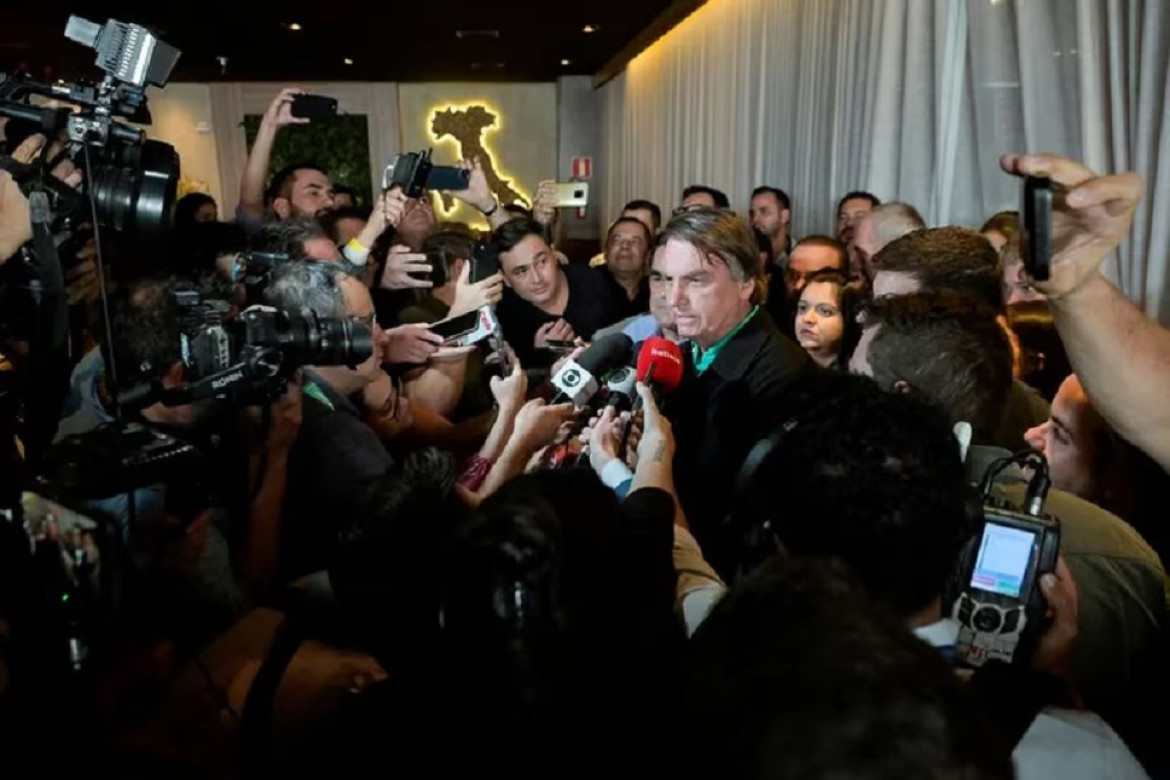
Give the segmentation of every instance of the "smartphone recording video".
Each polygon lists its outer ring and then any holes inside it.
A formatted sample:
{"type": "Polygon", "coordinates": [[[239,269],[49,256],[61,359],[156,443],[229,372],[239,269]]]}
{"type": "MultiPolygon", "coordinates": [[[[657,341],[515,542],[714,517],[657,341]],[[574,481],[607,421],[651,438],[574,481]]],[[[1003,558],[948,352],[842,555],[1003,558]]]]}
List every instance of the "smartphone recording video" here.
{"type": "Polygon", "coordinates": [[[331,118],[336,116],[338,112],[338,100],[331,97],[306,93],[297,95],[293,99],[290,112],[293,117],[313,120],[331,118]]]}
{"type": "Polygon", "coordinates": [[[588,204],[589,184],[582,182],[555,183],[555,207],[560,208],[585,208],[588,204]]]}

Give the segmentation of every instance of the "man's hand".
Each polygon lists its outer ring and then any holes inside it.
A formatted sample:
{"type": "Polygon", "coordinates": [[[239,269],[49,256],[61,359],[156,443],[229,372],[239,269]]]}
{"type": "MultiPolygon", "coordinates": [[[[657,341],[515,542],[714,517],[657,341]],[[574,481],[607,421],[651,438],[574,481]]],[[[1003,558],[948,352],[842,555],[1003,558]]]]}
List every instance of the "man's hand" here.
{"type": "Polygon", "coordinates": [[[273,99],[262,120],[262,124],[273,130],[292,124],[307,124],[311,121],[307,118],[300,118],[292,116],[291,109],[294,99],[305,91],[299,88],[285,88],[273,99]]]}
{"type": "Polygon", "coordinates": [[[425,325],[411,324],[396,327],[385,331],[386,338],[383,353],[383,362],[393,364],[426,364],[443,343],[443,337],[434,333],[425,325]]]}
{"type": "Polygon", "coordinates": [[[0,169],[0,265],[16,253],[22,245],[31,239],[33,235],[28,201],[8,172],[0,169]]]}
{"type": "Polygon", "coordinates": [[[385,193],[382,200],[384,207],[384,217],[387,224],[396,228],[400,223],[405,211],[407,203],[407,198],[401,189],[398,185],[394,185],[389,192],[385,193]]]}
{"type": "Polygon", "coordinates": [[[1086,281],[1097,274],[1102,261],[1119,246],[1129,232],[1143,187],[1141,177],[1131,172],[1101,177],[1079,162],[1054,155],[1029,155],[1009,154],[1001,158],[1001,167],[1007,172],[1019,176],[1029,175],[1047,177],[1066,191],[1063,197],[1053,197],[1053,249],[1051,278],[1045,282],[1034,281],[1035,286],[1055,301],[1079,290],[1086,281]]]}
{"type": "Polygon", "coordinates": [[[1040,587],[1049,605],[1052,622],[1039,641],[1032,663],[1033,667],[1063,677],[1077,632],[1078,594],[1075,582],[1062,557],[1058,557],[1055,573],[1042,575],[1040,582],[1040,587]]]}
{"type": "Polygon", "coordinates": [[[379,283],[382,289],[398,289],[429,288],[433,286],[431,279],[421,279],[413,277],[410,273],[431,273],[433,267],[428,263],[425,255],[413,253],[410,248],[402,245],[394,245],[389,251],[387,258],[379,283]]]}
{"type": "Polygon", "coordinates": [[[652,392],[648,386],[643,383],[637,383],[637,390],[642,402],[643,417],[641,438],[637,445],[638,463],[650,462],[671,464],[673,460],[675,448],[675,441],[671,424],[658,408],[652,392]]]}
{"type": "Polygon", "coordinates": [[[556,212],[556,182],[551,180],[540,181],[533,203],[532,212],[535,220],[546,227],[553,222],[556,212]]]}
{"type": "Polygon", "coordinates": [[[547,348],[549,340],[560,341],[573,341],[577,338],[570,324],[562,319],[559,319],[553,322],[547,323],[539,328],[536,333],[534,341],[534,345],[537,350],[547,348]]]}
{"type": "Polygon", "coordinates": [[[543,399],[534,399],[522,407],[515,420],[512,438],[510,444],[526,452],[535,452],[547,446],[555,441],[562,426],[571,421],[576,413],[571,403],[549,406],[543,399]]]}
{"type": "Polygon", "coordinates": [[[509,376],[505,378],[494,376],[490,379],[490,386],[491,392],[500,410],[500,414],[515,414],[523,404],[527,393],[527,375],[517,361],[513,361],[513,367],[509,376]]]}
{"type": "Polygon", "coordinates": [[[100,289],[96,263],[96,242],[91,237],[75,255],[81,262],[65,271],[65,280],[69,306],[80,303],[96,301],[100,295],[100,289]]]}
{"type": "Polygon", "coordinates": [[[583,436],[587,435],[587,442],[590,465],[599,476],[607,465],[618,458],[618,453],[624,428],[628,421],[617,414],[615,408],[607,405],[599,417],[591,421],[587,434],[583,431],[583,436]]]}
{"type": "Polygon", "coordinates": [[[470,283],[471,262],[464,262],[460,276],[456,283],[455,296],[447,317],[455,317],[480,308],[498,303],[502,297],[504,284],[502,274],[497,273],[474,284],[470,283]]]}
{"type": "Polygon", "coordinates": [[[267,444],[270,451],[287,452],[296,440],[303,418],[303,396],[302,377],[299,370],[296,375],[289,379],[287,389],[283,396],[272,405],[271,423],[267,444]]]}
{"type": "Polygon", "coordinates": [[[491,211],[496,207],[496,199],[489,186],[480,161],[477,157],[461,162],[458,167],[471,172],[467,189],[459,191],[452,191],[448,193],[483,213],[491,211]]]}
{"type": "MultiPolygon", "coordinates": [[[[50,160],[56,158],[64,146],[64,142],[59,140],[50,145],[46,153],[46,137],[41,134],[31,134],[12,153],[12,159],[25,165],[31,165],[44,154],[50,160]]],[[[50,172],[54,177],[73,189],[79,189],[84,179],[81,170],[76,167],[72,161],[67,158],[57,163],[50,172]]]]}

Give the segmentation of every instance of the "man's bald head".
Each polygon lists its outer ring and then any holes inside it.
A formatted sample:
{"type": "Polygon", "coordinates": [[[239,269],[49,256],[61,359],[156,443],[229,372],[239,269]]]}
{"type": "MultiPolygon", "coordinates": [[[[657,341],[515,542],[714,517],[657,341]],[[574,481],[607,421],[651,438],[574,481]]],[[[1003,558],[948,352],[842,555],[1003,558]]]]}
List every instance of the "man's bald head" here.
{"type": "Polygon", "coordinates": [[[899,201],[878,206],[865,217],[856,230],[850,248],[855,267],[860,268],[869,280],[873,282],[872,258],[888,244],[901,237],[915,231],[927,227],[919,212],[911,205],[899,201]]]}

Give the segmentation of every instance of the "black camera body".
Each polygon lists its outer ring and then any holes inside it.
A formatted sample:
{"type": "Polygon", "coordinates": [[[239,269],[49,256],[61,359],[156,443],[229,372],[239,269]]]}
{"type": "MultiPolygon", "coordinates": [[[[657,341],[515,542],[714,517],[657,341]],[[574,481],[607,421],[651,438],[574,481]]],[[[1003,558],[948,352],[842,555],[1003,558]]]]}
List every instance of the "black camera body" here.
{"type": "Polygon", "coordinates": [[[164,87],[180,53],[141,26],[112,20],[101,26],[77,16],[70,16],[64,35],[97,51],[96,63],[106,74],[100,83],[87,82],[43,84],[17,73],[0,82],[0,114],[10,119],[5,135],[14,143],[20,134],[42,133],[50,145],[60,137],[66,144],[58,158],[26,166],[9,159],[0,159],[0,167],[8,169],[26,194],[36,189],[49,195],[53,233],[69,230],[91,219],[90,197],[99,223],[118,232],[132,233],[143,238],[161,238],[170,227],[179,174],[179,158],[173,146],[145,139],[144,131],[116,120],[121,117],[140,124],[150,124],[145,88],[149,84],[164,87]],[[83,171],[88,198],[70,189],[48,173],[66,155],[83,171]],[[36,107],[30,102],[33,95],[77,105],[78,109],[36,107]]]}
{"type": "Polygon", "coordinates": [[[285,393],[288,379],[296,368],[305,365],[346,365],[355,367],[369,358],[373,348],[371,331],[363,325],[349,320],[319,317],[310,311],[295,314],[264,307],[251,307],[235,319],[220,318],[219,302],[188,299],[185,304],[189,312],[183,319],[196,327],[182,333],[182,355],[192,382],[182,387],[164,390],[155,383],[148,390],[136,389],[118,397],[121,404],[140,407],[159,400],[166,405],[178,405],[214,397],[226,398],[243,405],[270,403],[285,393]]]}
{"type": "Polygon", "coordinates": [[[972,543],[964,551],[962,589],[952,608],[952,617],[959,625],[956,653],[958,661],[969,667],[978,667],[991,660],[1028,664],[1045,625],[1047,602],[1038,585],[1041,575],[1055,571],[1060,545],[1060,526],[1058,520],[1050,516],[1028,514],[997,498],[987,497],[984,504],[984,519],[972,543]]]}
{"type": "Polygon", "coordinates": [[[454,166],[437,166],[432,163],[432,150],[421,151],[397,154],[384,169],[382,183],[383,192],[398,186],[407,198],[419,198],[426,190],[459,191],[468,189],[471,172],[454,166]]]}

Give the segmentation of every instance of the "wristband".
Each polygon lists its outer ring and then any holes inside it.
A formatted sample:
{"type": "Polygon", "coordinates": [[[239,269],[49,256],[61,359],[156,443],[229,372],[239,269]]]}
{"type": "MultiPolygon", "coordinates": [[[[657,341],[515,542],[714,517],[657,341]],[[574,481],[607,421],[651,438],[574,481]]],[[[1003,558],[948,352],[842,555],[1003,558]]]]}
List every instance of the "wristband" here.
{"type": "Polygon", "coordinates": [[[352,238],[342,249],[342,253],[352,264],[361,266],[366,264],[370,251],[355,238],[352,238]]]}

